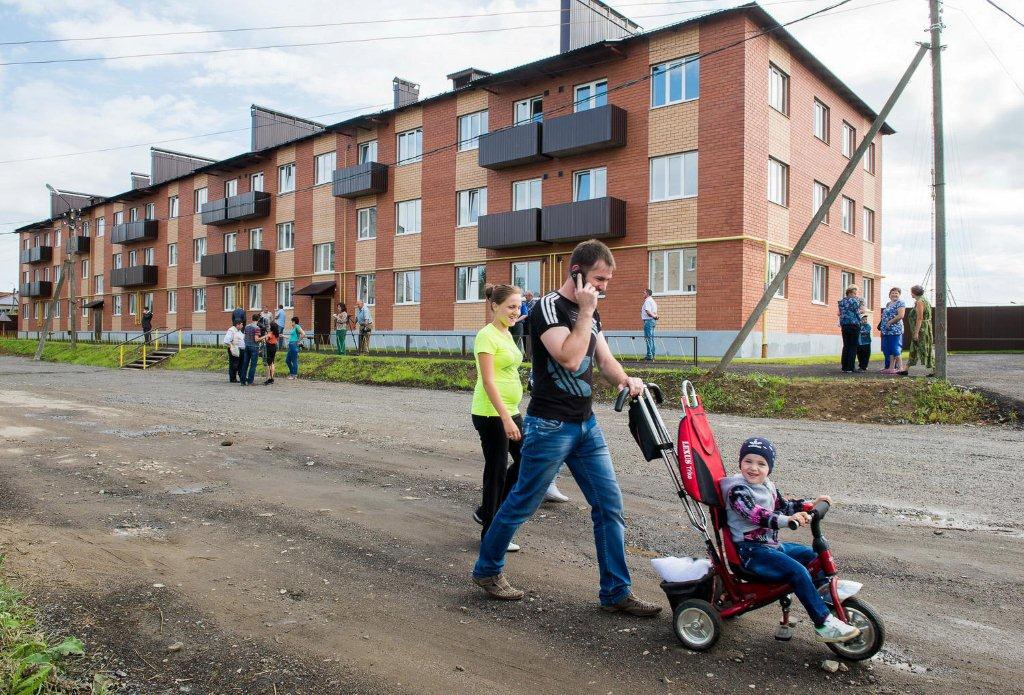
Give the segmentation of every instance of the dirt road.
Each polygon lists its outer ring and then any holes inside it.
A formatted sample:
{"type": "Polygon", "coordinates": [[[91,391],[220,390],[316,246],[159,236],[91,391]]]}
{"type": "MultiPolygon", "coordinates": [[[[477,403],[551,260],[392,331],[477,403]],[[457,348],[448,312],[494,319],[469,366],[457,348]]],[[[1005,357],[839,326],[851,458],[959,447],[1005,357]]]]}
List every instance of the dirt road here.
{"type": "MultiPolygon", "coordinates": [[[[999,428],[891,427],[712,417],[721,447],[731,452],[752,432],[773,437],[782,454],[775,476],[785,493],[830,493],[840,505],[825,523],[843,573],[866,584],[863,596],[884,614],[890,638],[882,657],[831,676],[818,667],[831,653],[813,641],[803,611],[797,637],[787,645],[771,639],[778,613],[771,607],[729,622],[719,645],[709,654],[693,654],[677,646],[667,614],[651,621],[607,615],[597,610],[596,566],[588,510],[569,476],[559,483],[572,502],[544,508],[516,537],[524,550],[509,560],[509,578],[530,593],[520,604],[490,603],[468,582],[479,531],[470,516],[479,495],[480,454],[465,394],[297,382],[241,389],[210,373],[120,372],[0,358],[0,533],[7,570],[44,610],[50,623],[70,626],[130,693],[713,693],[827,690],[870,692],[1001,692],[1022,691],[1024,600],[1024,519],[1017,476],[1024,432],[999,428]]],[[[626,502],[630,563],[637,593],[666,604],[648,559],[659,554],[701,554],[661,467],[640,461],[621,418],[604,405],[599,412],[611,444],[626,502]]]]}

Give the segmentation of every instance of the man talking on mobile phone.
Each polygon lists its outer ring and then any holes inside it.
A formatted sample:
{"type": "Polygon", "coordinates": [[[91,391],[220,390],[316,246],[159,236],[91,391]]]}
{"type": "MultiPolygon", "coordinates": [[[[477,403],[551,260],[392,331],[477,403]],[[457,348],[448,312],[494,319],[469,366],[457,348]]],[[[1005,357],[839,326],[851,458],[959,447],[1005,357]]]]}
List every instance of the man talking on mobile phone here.
{"type": "Polygon", "coordinates": [[[619,389],[628,388],[632,396],[640,395],[644,382],[628,376],[612,354],[603,335],[597,306],[599,294],[606,291],[615,269],[614,257],[606,245],[594,239],[578,244],[570,258],[569,275],[560,288],[541,297],[529,316],[534,385],[524,424],[519,478],[499,509],[481,543],[479,556],[473,571],[473,581],[495,599],[520,600],[525,593],[511,586],[503,574],[507,547],[520,525],[534,514],[564,460],[591,507],[600,580],[599,600],[604,610],[647,617],[660,613],[661,607],[634,597],[625,554],[622,498],[605,440],[592,409],[593,367],[596,362],[604,379],[619,389]]]}

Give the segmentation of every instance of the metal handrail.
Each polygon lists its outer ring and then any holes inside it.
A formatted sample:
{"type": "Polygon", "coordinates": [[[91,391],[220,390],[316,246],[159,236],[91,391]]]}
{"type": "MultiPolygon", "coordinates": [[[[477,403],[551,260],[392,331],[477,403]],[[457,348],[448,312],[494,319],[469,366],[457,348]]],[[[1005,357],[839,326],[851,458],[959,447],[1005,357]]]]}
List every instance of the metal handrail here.
{"type": "Polygon", "coordinates": [[[157,334],[152,341],[148,342],[144,341],[141,345],[132,347],[126,359],[125,346],[134,341],[126,341],[118,345],[119,351],[119,367],[124,367],[126,363],[133,361],[138,358],[134,356],[141,354],[143,370],[147,369],[147,348],[151,343],[153,351],[159,351],[161,339],[177,333],[178,350],[181,351],[183,344],[183,336],[182,329],[177,328],[157,334]]]}

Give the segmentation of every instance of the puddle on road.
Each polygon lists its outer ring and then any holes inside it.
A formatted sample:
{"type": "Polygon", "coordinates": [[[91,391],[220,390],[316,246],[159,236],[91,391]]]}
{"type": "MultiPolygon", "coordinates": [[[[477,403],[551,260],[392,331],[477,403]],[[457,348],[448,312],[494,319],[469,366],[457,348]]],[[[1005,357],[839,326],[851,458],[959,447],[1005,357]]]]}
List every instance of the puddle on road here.
{"type": "Polygon", "coordinates": [[[113,535],[123,538],[141,538],[164,539],[166,535],[166,530],[158,526],[142,525],[126,525],[118,525],[113,530],[113,535]]]}
{"type": "Polygon", "coordinates": [[[175,495],[179,495],[196,494],[212,490],[213,486],[209,484],[199,483],[177,487],[168,490],[168,494],[175,495]]]}

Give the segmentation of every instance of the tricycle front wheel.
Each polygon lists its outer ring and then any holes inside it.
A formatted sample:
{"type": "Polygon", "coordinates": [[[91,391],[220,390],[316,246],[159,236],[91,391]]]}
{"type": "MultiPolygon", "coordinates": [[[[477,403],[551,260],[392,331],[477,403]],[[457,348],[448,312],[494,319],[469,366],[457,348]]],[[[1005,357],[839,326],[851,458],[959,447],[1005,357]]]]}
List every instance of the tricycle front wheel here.
{"type": "Polygon", "coordinates": [[[721,635],[722,627],[722,622],[717,610],[709,603],[701,599],[688,599],[679,603],[674,610],[673,625],[675,633],[680,642],[687,648],[694,651],[705,651],[711,648],[718,640],[721,635]]]}
{"type": "Polygon", "coordinates": [[[869,603],[854,597],[845,600],[842,605],[845,611],[848,623],[859,628],[861,632],[855,639],[841,643],[828,643],[829,649],[842,658],[853,661],[860,661],[868,659],[877,653],[884,644],[885,636],[885,626],[875,610],[869,603]]]}

